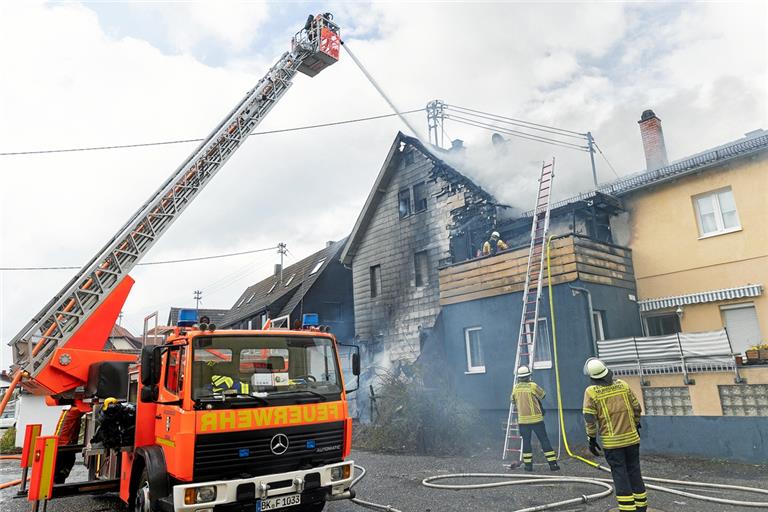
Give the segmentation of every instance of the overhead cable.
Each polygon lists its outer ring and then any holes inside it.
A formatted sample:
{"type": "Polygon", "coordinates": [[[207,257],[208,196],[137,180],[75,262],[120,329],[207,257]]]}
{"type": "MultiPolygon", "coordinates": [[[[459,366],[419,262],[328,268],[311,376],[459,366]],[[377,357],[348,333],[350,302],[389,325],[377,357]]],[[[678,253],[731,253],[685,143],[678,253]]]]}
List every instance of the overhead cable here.
{"type": "Polygon", "coordinates": [[[516,137],[548,144],[555,145],[586,152],[588,150],[586,146],[582,146],[575,144],[550,138],[518,131],[507,128],[500,127],[484,122],[450,114],[445,114],[445,119],[450,119],[465,124],[510,135],[516,137]]]}
{"type": "MultiPolygon", "coordinates": [[[[136,266],[146,266],[170,264],[217,259],[225,258],[262,252],[274,250],[276,246],[271,247],[231,253],[189,258],[138,263],[136,266]]],[[[80,266],[40,266],[36,267],[0,267],[0,271],[27,271],[50,270],[77,270],[81,268],[80,266]]]]}
{"type": "Polygon", "coordinates": [[[491,113],[489,113],[455,105],[444,104],[444,108],[452,109],[459,109],[470,113],[488,116],[492,116],[500,120],[505,120],[511,124],[518,123],[522,124],[526,126],[537,127],[550,130],[554,130],[566,134],[572,134],[570,135],[586,138],[586,133],[583,133],[542,124],[532,122],[491,113]]]}
{"type": "MultiPolygon", "coordinates": [[[[203,141],[205,139],[199,138],[192,139],[181,139],[165,141],[117,145],[97,146],[57,149],[40,150],[7,152],[0,152],[0,156],[11,156],[61,153],[123,149],[180,144],[203,141]]],[[[281,129],[250,133],[249,136],[255,136],[289,132],[328,127],[374,120],[398,116],[402,118],[401,116],[424,111],[423,108],[389,114],[385,114],[345,120],[281,129]]]]}
{"type": "Polygon", "coordinates": [[[616,178],[620,178],[619,174],[617,172],[600,148],[597,144],[593,138],[593,143],[595,147],[601,155],[608,165],[616,177],[616,178]]]}

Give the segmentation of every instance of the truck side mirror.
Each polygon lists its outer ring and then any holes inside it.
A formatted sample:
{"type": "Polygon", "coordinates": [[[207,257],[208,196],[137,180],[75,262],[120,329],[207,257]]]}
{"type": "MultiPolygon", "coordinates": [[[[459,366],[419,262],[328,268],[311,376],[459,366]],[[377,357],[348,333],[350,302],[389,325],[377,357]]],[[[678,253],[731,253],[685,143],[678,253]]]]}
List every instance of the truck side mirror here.
{"type": "MultiPolygon", "coordinates": [[[[144,386],[155,385],[159,382],[161,370],[161,347],[155,346],[146,346],[142,348],[141,359],[141,382],[144,386]]],[[[142,397],[144,392],[142,388],[142,397]]]]}
{"type": "Polygon", "coordinates": [[[360,375],[360,357],[359,352],[356,352],[352,354],[352,373],[355,377],[360,375]]]}
{"type": "Polygon", "coordinates": [[[152,384],[148,385],[143,385],[141,389],[140,398],[141,402],[149,403],[156,402],[159,396],[159,386],[156,384],[152,384]]]}

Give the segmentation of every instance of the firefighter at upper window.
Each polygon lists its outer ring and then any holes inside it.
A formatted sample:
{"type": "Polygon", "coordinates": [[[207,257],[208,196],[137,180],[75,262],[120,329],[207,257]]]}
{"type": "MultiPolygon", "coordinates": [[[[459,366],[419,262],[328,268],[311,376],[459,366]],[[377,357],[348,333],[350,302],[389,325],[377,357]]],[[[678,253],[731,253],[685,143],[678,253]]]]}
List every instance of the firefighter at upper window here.
{"type": "Polygon", "coordinates": [[[585,372],[590,378],[593,384],[585,390],[583,408],[590,451],[596,456],[600,455],[601,448],[597,442],[598,433],[602,440],[605,456],[610,467],[620,511],[630,511],[645,512],[647,508],[647,494],[641,473],[639,452],[641,407],[639,402],[627,383],[619,379],[613,379],[612,373],[603,362],[596,358],[589,358],[585,365],[585,372]]]}
{"type": "Polygon", "coordinates": [[[507,250],[508,246],[500,237],[499,232],[495,231],[491,234],[490,239],[483,244],[482,252],[484,256],[491,255],[495,255],[497,252],[507,250]]]}
{"type": "Polygon", "coordinates": [[[533,471],[531,438],[533,433],[535,433],[541,445],[542,449],[552,471],[560,470],[557,460],[557,456],[548,438],[544,422],[544,410],[541,403],[546,393],[541,387],[531,380],[531,372],[528,366],[523,365],[518,368],[517,373],[518,381],[513,389],[511,398],[514,402],[518,417],[518,424],[523,443],[523,462],[525,471],[533,471]]]}

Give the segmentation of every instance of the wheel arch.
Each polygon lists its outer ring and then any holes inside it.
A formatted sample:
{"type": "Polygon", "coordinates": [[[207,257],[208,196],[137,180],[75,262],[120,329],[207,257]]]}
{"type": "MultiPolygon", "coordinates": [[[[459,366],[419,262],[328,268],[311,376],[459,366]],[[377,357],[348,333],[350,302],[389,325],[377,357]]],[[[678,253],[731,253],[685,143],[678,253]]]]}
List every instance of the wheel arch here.
{"type": "Polygon", "coordinates": [[[171,490],[164,453],[162,449],[158,446],[144,446],[137,449],[134,462],[132,469],[132,495],[135,495],[143,470],[146,469],[150,488],[150,499],[154,502],[159,499],[168,496],[171,490]]]}

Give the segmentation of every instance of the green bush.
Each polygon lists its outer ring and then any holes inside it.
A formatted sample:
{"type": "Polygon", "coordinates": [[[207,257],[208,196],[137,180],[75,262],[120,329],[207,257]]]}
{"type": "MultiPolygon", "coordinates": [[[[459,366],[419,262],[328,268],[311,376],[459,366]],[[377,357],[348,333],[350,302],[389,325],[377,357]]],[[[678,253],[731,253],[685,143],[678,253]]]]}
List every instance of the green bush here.
{"type": "Polygon", "coordinates": [[[0,438],[0,454],[6,454],[17,453],[21,451],[17,448],[16,449],[15,443],[16,429],[12,427],[6,430],[0,438]]]}
{"type": "Polygon", "coordinates": [[[411,453],[435,455],[464,455],[475,452],[482,441],[481,428],[477,410],[465,402],[460,401],[444,386],[434,389],[425,389],[418,375],[418,368],[411,366],[407,372],[398,372],[399,375],[387,374],[382,377],[382,384],[377,391],[374,412],[374,420],[371,424],[356,426],[355,435],[355,447],[362,449],[398,453],[411,453]]]}

